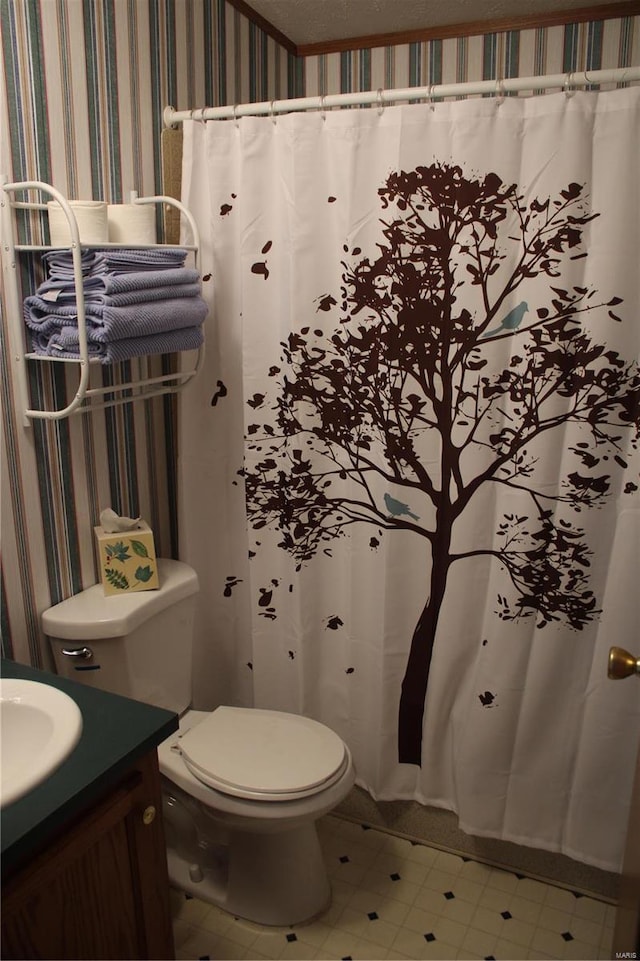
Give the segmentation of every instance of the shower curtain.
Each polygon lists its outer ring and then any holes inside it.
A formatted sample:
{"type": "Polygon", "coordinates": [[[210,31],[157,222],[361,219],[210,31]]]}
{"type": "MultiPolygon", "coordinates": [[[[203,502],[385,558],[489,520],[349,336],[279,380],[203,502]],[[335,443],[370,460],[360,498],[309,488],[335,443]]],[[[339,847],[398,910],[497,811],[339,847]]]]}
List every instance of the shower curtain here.
{"type": "Polygon", "coordinates": [[[462,830],[559,852],[610,871],[620,868],[640,726],[638,683],[606,680],[608,646],[638,647],[640,520],[638,437],[640,310],[640,89],[414,104],[184,124],[183,198],[201,229],[203,289],[212,306],[204,371],[182,397],[180,420],[180,556],[197,569],[201,593],[194,666],[195,706],[208,709],[221,702],[303,713],[328,724],[351,746],[360,783],[377,799],[411,799],[457,812],[462,830]]]}

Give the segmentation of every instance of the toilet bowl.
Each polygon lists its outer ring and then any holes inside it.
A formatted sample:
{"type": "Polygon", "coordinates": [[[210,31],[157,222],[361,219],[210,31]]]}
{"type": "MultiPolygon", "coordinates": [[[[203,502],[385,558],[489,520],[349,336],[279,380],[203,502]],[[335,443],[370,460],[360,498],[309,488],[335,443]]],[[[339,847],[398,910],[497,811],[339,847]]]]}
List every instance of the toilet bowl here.
{"type": "Polygon", "coordinates": [[[350,751],[336,735],[323,725],[302,717],[263,710],[221,707],[211,712],[188,711],[181,719],[179,730],[159,746],[158,755],[163,782],[170,876],[176,885],[237,915],[266,925],[288,925],[311,919],[329,907],[331,893],[314,822],[342,801],[356,780],[350,751]],[[297,771],[295,751],[302,762],[302,771],[297,771]],[[225,740],[222,731],[234,732],[225,740]]]}
{"type": "Polygon", "coordinates": [[[348,747],[336,733],[314,719],[282,712],[223,705],[208,713],[191,709],[191,651],[194,604],[199,585],[194,571],[181,562],[158,559],[160,590],[106,598],[101,585],[95,585],[44,612],[42,622],[53,652],[58,673],[89,685],[171,709],[180,715],[179,730],[158,746],[170,883],[239,916],[265,925],[289,925],[308,920],[325,910],[330,901],[330,887],[316,831],[316,821],[342,801],[355,782],[354,766],[348,747]]]}

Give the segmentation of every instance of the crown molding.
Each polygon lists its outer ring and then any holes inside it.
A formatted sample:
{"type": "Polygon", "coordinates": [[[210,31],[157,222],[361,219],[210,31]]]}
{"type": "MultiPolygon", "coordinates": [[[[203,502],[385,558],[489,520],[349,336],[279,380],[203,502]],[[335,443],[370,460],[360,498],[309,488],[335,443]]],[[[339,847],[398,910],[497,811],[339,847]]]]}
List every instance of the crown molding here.
{"type": "Polygon", "coordinates": [[[230,4],[249,20],[271,37],[282,46],[291,54],[299,57],[297,45],[274,26],[266,19],[259,14],[244,0],[226,0],[230,4]]]}
{"type": "Polygon", "coordinates": [[[339,40],[297,45],[252,8],[245,0],[227,0],[230,4],[287,50],[291,54],[302,58],[339,52],[428,41],[511,31],[549,27],[572,23],[605,20],[640,15],[640,0],[625,0],[621,2],[567,10],[554,11],[499,19],[472,21],[414,30],[361,36],[339,40]]]}

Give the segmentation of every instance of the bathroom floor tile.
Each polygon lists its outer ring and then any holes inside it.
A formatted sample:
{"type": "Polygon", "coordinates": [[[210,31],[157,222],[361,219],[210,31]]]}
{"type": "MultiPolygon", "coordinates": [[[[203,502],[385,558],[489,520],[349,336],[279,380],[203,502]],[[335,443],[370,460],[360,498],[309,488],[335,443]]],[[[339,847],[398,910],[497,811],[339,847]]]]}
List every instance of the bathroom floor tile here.
{"type": "Polygon", "coordinates": [[[174,917],[173,922],[173,926],[174,944],[177,951],[197,932],[194,926],[180,919],[174,917]]]}
{"type": "Polygon", "coordinates": [[[294,926],[293,930],[296,934],[299,941],[314,946],[317,950],[323,945],[334,929],[323,921],[318,921],[307,924],[294,926]]]}
{"type": "Polygon", "coordinates": [[[434,869],[439,870],[456,875],[460,874],[465,862],[462,857],[444,852],[439,852],[433,864],[434,869]]]}
{"type": "Polygon", "coordinates": [[[505,939],[498,939],[493,951],[493,957],[498,961],[526,961],[528,954],[528,949],[518,944],[509,941],[505,939]]]}
{"type": "Polygon", "coordinates": [[[353,961],[432,961],[490,959],[512,961],[533,959],[563,961],[594,961],[610,957],[615,907],[598,899],[475,861],[330,814],[319,823],[319,835],[334,895],[330,909],[309,923],[280,928],[263,926],[235,918],[213,905],[173,890],[171,896],[177,959],[181,961],[261,961],[265,959],[289,961],[339,961],[344,958],[353,961]]]}
{"type": "Polygon", "coordinates": [[[351,955],[353,961],[385,961],[389,956],[388,949],[377,944],[363,939],[356,944],[351,955]]]}
{"type": "Polygon", "coordinates": [[[370,870],[386,877],[398,872],[398,868],[401,864],[403,870],[401,876],[405,880],[415,883],[422,884],[431,869],[431,865],[411,860],[396,854],[390,854],[388,851],[384,850],[379,852],[372,865],[370,870]]]}
{"type": "Polygon", "coordinates": [[[605,925],[607,921],[608,915],[607,908],[610,906],[586,896],[585,896],[576,901],[574,913],[576,917],[582,918],[605,925]]]}
{"type": "Polygon", "coordinates": [[[227,930],[234,924],[234,918],[226,912],[212,905],[208,904],[209,910],[203,917],[199,924],[200,927],[206,930],[219,935],[226,935],[227,930]]]}
{"type": "MultiPolygon", "coordinates": [[[[291,943],[287,942],[278,957],[282,959],[289,959],[289,961],[308,961],[308,959],[313,959],[317,957],[317,949],[313,946],[301,941],[297,941],[291,943]]],[[[249,958],[251,956],[249,952],[245,957],[249,958]]]]}
{"type": "MultiPolygon", "coordinates": [[[[171,905],[173,913],[173,917],[194,925],[200,925],[208,914],[217,909],[213,908],[211,904],[172,889],[171,894],[171,905]]],[[[229,920],[229,915],[219,913],[229,920]]]]}
{"type": "Polygon", "coordinates": [[[280,958],[287,944],[286,938],[280,933],[276,933],[266,926],[263,933],[258,936],[252,946],[257,951],[272,959],[280,958]]]}
{"type": "Polygon", "coordinates": [[[221,936],[245,948],[254,944],[258,937],[262,932],[262,928],[257,925],[237,919],[234,919],[221,936]]]}
{"type": "Polygon", "coordinates": [[[197,929],[180,947],[176,947],[176,958],[180,961],[189,961],[193,959],[208,958],[213,959],[225,958],[225,961],[235,961],[244,957],[246,949],[232,942],[226,942],[223,936],[201,929],[197,929]]]}
{"type": "Polygon", "coordinates": [[[535,925],[538,923],[542,909],[541,903],[531,901],[516,894],[509,901],[508,908],[513,917],[518,920],[527,922],[535,925]]]}
{"type": "Polygon", "coordinates": [[[467,929],[458,957],[463,958],[468,954],[479,956],[485,958],[493,953],[496,944],[498,939],[495,935],[471,927],[467,929]]]}

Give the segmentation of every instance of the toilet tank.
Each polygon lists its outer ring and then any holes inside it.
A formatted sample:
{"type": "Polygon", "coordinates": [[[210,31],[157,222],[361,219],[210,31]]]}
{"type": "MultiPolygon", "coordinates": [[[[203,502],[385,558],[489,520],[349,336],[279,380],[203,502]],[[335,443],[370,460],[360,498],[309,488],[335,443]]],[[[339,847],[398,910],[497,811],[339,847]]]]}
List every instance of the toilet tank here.
{"type": "Polygon", "coordinates": [[[129,697],[179,713],[185,711],[191,703],[193,623],[198,582],[196,572],[182,562],[158,558],[159,589],[116,596],[105,596],[102,584],[97,584],[45,611],[42,616],[42,625],[51,645],[58,674],[97,688],[129,697]]]}

